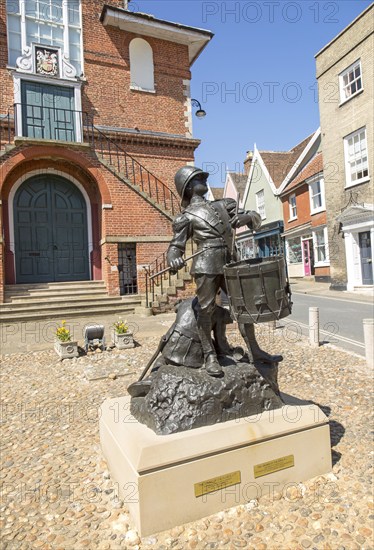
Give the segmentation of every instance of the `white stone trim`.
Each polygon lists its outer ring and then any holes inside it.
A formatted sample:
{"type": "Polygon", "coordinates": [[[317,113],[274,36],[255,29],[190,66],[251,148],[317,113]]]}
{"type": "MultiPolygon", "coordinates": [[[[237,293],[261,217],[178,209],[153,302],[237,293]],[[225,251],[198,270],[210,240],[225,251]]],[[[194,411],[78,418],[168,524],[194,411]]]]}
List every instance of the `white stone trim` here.
{"type": "Polygon", "coordinates": [[[113,26],[125,31],[144,36],[149,36],[177,43],[188,45],[190,65],[192,65],[212,37],[209,31],[197,28],[187,28],[179,27],[167,21],[159,20],[152,18],[147,19],[138,17],[136,13],[130,13],[127,11],[120,11],[111,6],[106,6],[106,11],[102,21],[104,26],[113,26]]]}
{"type": "MultiPolygon", "coordinates": [[[[70,56],[69,33],[69,21],[68,2],[64,1],[62,4],[62,21],[61,25],[63,28],[64,52],[57,46],[41,43],[36,45],[48,47],[60,50],[60,53],[62,68],[60,75],[66,74],[66,78],[76,78],[76,69],[69,62],[70,56]]],[[[25,56],[29,57],[31,49],[33,54],[34,50],[31,44],[27,44],[26,39],[26,0],[20,0],[20,14],[21,40],[21,46],[22,54],[17,60],[17,67],[20,65],[21,70],[30,70],[29,66],[24,64],[22,60],[25,56]]],[[[84,60],[83,37],[83,24],[82,1],[78,0],[79,2],[80,30],[80,62],[82,74],[84,72],[84,60]]],[[[32,66],[34,62],[34,54],[31,59],[32,66]]],[[[9,45],[9,35],[7,32],[7,42],[9,45]]],[[[8,12],[6,11],[6,17],[8,12]]]]}
{"type": "Polygon", "coordinates": [[[86,203],[87,219],[88,255],[89,271],[90,279],[92,275],[91,254],[93,251],[92,217],[91,208],[91,203],[88,195],[81,183],[69,174],[69,175],[62,171],[50,168],[42,171],[39,169],[28,172],[20,177],[11,188],[8,200],[8,210],[10,250],[13,252],[14,272],[16,275],[15,254],[15,242],[14,219],[13,210],[14,212],[14,198],[18,189],[25,181],[34,176],[37,175],[51,174],[60,176],[74,184],[81,191],[86,203]]]}
{"type": "MultiPolygon", "coordinates": [[[[374,221],[370,222],[364,222],[344,227],[344,238],[347,274],[347,291],[353,291],[356,286],[363,286],[362,280],[361,259],[358,236],[359,233],[365,231],[370,231],[371,245],[372,259],[374,259],[374,221]]],[[[374,279],[374,266],[372,262],[373,277],[374,279]]],[[[368,285],[366,286],[370,287],[373,285],[368,285]]]]}
{"type": "MultiPolygon", "coordinates": [[[[36,70],[35,61],[35,48],[43,48],[57,50],[58,54],[58,71],[59,75],[58,78],[62,78],[74,81],[76,81],[76,70],[74,66],[68,62],[69,57],[68,53],[62,51],[61,47],[53,46],[49,46],[44,44],[32,43],[30,47],[26,46],[24,50],[24,54],[17,58],[16,64],[17,68],[16,70],[28,74],[39,75],[36,70]]],[[[46,78],[45,74],[39,76],[46,78]]],[[[55,75],[52,79],[56,79],[55,75]]]]}
{"type": "Polygon", "coordinates": [[[182,80],[183,86],[183,94],[185,97],[184,105],[185,109],[184,114],[187,120],[185,122],[185,126],[187,130],[185,134],[187,138],[188,137],[192,137],[193,133],[192,111],[191,96],[191,91],[190,80],[186,79],[182,80]]]}

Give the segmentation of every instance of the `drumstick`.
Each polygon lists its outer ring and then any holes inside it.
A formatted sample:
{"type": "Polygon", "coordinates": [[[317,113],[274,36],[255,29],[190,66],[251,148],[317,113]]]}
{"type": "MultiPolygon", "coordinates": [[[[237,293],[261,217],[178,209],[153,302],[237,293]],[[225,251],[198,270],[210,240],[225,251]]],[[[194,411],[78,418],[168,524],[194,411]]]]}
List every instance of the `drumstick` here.
{"type": "MultiPolygon", "coordinates": [[[[232,247],[231,252],[231,256],[233,259],[235,248],[235,244],[236,228],[232,228],[234,229],[233,234],[232,247]]],[[[237,196],[236,207],[235,212],[235,216],[239,215],[238,214],[239,206],[239,200],[240,196],[238,191],[237,196]]]]}
{"type": "MultiPolygon", "coordinates": [[[[166,268],[153,275],[149,277],[150,279],[151,280],[159,276],[164,273],[172,270],[171,266],[166,268]]],[[[190,256],[186,258],[184,258],[184,261],[185,263],[190,260],[204,252],[204,249],[200,249],[200,250],[196,252],[190,256]]]]}

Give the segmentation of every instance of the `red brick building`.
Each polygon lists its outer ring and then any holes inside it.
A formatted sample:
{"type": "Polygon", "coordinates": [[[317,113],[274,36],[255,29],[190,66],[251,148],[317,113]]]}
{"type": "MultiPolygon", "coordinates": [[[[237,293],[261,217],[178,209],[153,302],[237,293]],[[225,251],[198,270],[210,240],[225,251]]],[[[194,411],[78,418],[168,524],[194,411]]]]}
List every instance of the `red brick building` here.
{"type": "Polygon", "coordinates": [[[104,280],[110,295],[137,291],[143,288],[143,266],[152,264],[166,249],[171,236],[171,220],[180,207],[174,187],[173,178],[178,168],[192,160],[199,141],[193,139],[190,92],[191,66],[212,37],[211,32],[161,20],[149,15],[130,11],[122,0],[109,0],[106,4],[98,0],[40,0],[32,3],[25,0],[8,0],[0,4],[0,15],[3,31],[0,36],[1,122],[1,209],[2,239],[0,245],[0,302],[4,295],[4,284],[20,284],[85,280],[104,280]]]}
{"type": "Polygon", "coordinates": [[[318,151],[305,166],[285,187],[280,196],[282,201],[284,224],[284,235],[289,277],[314,277],[316,281],[325,282],[330,281],[330,262],[327,229],[322,153],[318,151]]]}

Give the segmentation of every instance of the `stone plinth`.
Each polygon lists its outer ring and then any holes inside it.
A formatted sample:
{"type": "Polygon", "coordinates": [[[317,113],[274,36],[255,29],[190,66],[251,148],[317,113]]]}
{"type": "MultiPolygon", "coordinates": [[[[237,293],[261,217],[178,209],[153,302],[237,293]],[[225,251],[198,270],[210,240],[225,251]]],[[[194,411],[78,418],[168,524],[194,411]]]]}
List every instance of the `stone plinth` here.
{"type": "Polygon", "coordinates": [[[328,419],[316,405],[291,399],[282,394],[285,405],[281,408],[263,412],[257,415],[168,435],[158,435],[146,426],[136,421],[130,414],[130,396],[106,400],[101,407],[100,424],[100,434],[102,449],[114,481],[118,483],[120,496],[128,507],[134,523],[142,537],[193,521],[269,493],[269,489],[280,492],[286,484],[299,482],[329,472],[331,468],[331,452],[328,419]]]}

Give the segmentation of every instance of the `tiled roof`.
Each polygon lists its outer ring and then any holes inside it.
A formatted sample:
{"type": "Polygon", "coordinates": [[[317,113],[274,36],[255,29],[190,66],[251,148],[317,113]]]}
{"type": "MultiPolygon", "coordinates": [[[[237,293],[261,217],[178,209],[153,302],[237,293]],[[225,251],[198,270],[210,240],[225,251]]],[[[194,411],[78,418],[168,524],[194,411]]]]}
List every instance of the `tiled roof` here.
{"type": "Polygon", "coordinates": [[[299,174],[297,174],[295,178],[291,180],[289,184],[285,187],[285,193],[294,188],[299,184],[309,178],[323,171],[323,162],[322,153],[318,153],[317,155],[312,158],[299,174]]]}
{"type": "Polygon", "coordinates": [[[239,194],[240,199],[242,199],[247,182],[248,176],[245,174],[238,173],[234,172],[229,172],[230,175],[234,183],[239,194]]]}
{"type": "Polygon", "coordinates": [[[314,134],[311,134],[300,143],[288,152],[262,151],[259,151],[266,167],[267,168],[276,188],[279,188],[281,184],[300,156],[314,134]]]}
{"type": "Polygon", "coordinates": [[[215,200],[218,200],[223,199],[224,189],[223,187],[210,187],[210,190],[215,200]]]}

